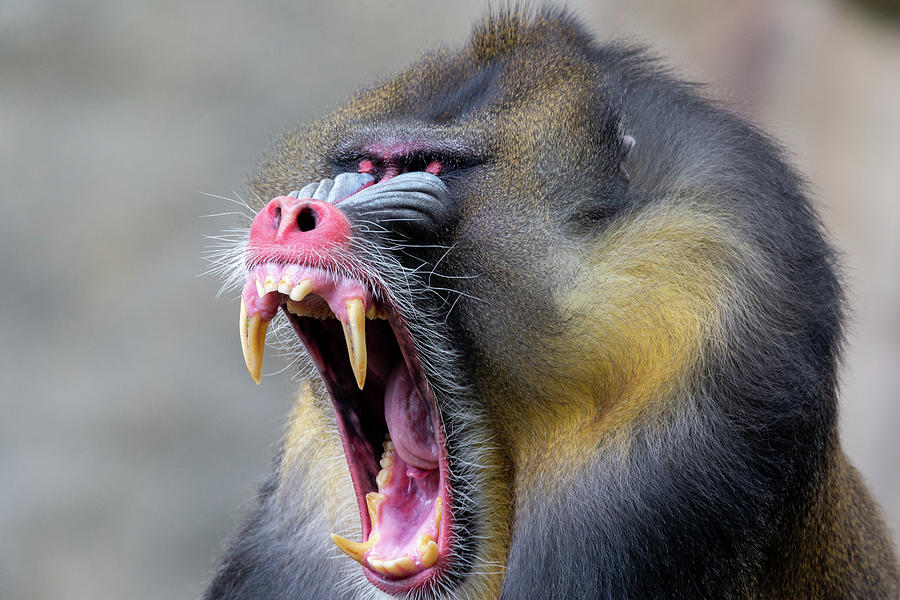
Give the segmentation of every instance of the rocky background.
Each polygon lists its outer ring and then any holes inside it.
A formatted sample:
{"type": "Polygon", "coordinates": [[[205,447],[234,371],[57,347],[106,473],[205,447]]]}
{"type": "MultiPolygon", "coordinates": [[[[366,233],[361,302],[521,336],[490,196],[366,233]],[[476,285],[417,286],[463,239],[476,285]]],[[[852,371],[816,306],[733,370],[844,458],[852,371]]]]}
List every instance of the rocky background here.
{"type": "MultiPolygon", "coordinates": [[[[219,282],[203,274],[205,237],[235,223],[232,217],[202,217],[234,210],[233,205],[205,194],[233,197],[247,171],[274,133],[325,112],[363,82],[373,81],[405,65],[422,47],[461,44],[483,7],[479,1],[435,3],[395,0],[375,2],[243,1],[2,0],[0,8],[0,323],[0,599],[64,598],[73,600],[192,598],[201,593],[225,538],[245,512],[274,452],[289,405],[291,384],[287,375],[269,377],[257,388],[244,369],[236,331],[238,304],[230,294],[216,300],[219,282]]],[[[870,2],[867,8],[836,0],[722,1],[586,0],[569,4],[600,35],[647,41],[684,76],[712,83],[710,90],[782,140],[805,175],[845,264],[853,315],[842,382],[844,445],[883,506],[894,532],[900,531],[900,146],[900,37],[896,2],[870,2]]],[[[278,372],[278,358],[269,354],[266,372],[278,372]]]]}

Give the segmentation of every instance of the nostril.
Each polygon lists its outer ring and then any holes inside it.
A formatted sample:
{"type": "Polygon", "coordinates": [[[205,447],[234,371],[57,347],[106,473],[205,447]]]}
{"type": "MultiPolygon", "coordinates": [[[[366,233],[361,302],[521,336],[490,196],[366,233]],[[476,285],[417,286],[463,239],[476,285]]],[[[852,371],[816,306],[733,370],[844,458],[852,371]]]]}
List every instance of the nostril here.
{"type": "Polygon", "coordinates": [[[276,230],[279,228],[281,219],[281,209],[280,207],[276,207],[274,213],[274,229],[276,230]]]}
{"type": "Polygon", "coordinates": [[[316,227],[317,217],[316,213],[311,207],[307,206],[300,210],[297,217],[297,224],[300,231],[305,232],[310,231],[316,227]]]}

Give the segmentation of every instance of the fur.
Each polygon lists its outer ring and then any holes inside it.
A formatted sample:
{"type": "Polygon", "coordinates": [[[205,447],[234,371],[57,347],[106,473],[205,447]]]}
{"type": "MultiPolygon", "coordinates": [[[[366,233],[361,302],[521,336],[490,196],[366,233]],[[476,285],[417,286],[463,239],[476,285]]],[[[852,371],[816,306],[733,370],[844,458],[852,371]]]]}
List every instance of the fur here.
{"type": "MultiPolygon", "coordinates": [[[[446,428],[455,506],[457,553],[441,586],[411,595],[420,599],[531,598],[896,598],[899,590],[897,560],[875,504],[842,453],[837,432],[836,376],[842,340],[843,301],[835,258],[799,179],[773,140],[674,77],[641,49],[621,44],[597,45],[565,12],[503,9],[485,18],[466,47],[429,53],[397,76],[362,92],[332,115],[283,136],[263,160],[249,187],[260,202],[354,167],[365,144],[426,139],[439,143],[448,171],[442,176],[454,200],[454,220],[412,240],[399,225],[354,217],[353,254],[390,288],[409,319],[446,428]]],[[[329,532],[359,538],[358,515],[327,395],[307,384],[301,394],[281,454],[252,514],[233,540],[205,596],[207,600],[302,598],[383,598],[355,564],[329,545],[329,532]]],[[[238,249],[234,278],[244,273],[238,249]]]]}

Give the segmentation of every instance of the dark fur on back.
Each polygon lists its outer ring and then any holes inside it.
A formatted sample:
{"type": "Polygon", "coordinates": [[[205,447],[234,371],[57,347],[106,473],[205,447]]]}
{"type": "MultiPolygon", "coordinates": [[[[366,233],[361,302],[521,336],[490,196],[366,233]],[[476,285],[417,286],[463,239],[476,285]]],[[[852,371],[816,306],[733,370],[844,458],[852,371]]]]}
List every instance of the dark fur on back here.
{"type": "MultiPolygon", "coordinates": [[[[286,136],[263,162],[250,186],[264,200],[352,166],[354,139],[434,135],[458,161],[445,180],[459,204],[459,221],[429,235],[455,251],[415,249],[417,259],[449,275],[426,303],[444,322],[421,325],[455,345],[445,376],[463,383],[452,405],[476,411],[495,450],[479,449],[466,422],[441,405],[452,450],[483,466],[475,483],[455,471],[455,487],[497,507],[460,506],[462,549],[503,563],[490,573],[462,561],[437,597],[485,597],[497,590],[505,598],[898,598],[898,564],[877,508],[841,450],[837,432],[836,373],[842,341],[843,302],[835,258],[799,179],[770,138],[675,78],[640,49],[620,44],[597,45],[570,16],[549,9],[531,16],[501,10],[476,27],[469,47],[427,55],[397,77],[366,91],[316,126],[286,136]],[[643,346],[632,338],[606,347],[603,336],[573,337],[572,330],[605,331],[641,320],[666,327],[636,329],[652,341],[643,346]],[[562,381],[570,346],[592,350],[596,338],[598,371],[575,369],[562,381]],[[610,283],[609,303],[635,301],[632,312],[604,312],[583,281],[610,283]],[[673,377],[651,388],[648,373],[676,365],[673,377]],[[577,431],[547,423],[576,415],[577,431]],[[624,295],[619,281],[639,286],[640,298],[624,295]],[[629,154],[623,135],[638,141],[629,154]],[[573,267],[567,256],[586,259],[573,267]]],[[[285,475],[280,457],[255,511],[237,535],[206,595],[207,599],[352,598],[380,593],[348,580],[360,567],[323,549],[326,507],[308,501],[319,476],[312,461],[285,475]]]]}

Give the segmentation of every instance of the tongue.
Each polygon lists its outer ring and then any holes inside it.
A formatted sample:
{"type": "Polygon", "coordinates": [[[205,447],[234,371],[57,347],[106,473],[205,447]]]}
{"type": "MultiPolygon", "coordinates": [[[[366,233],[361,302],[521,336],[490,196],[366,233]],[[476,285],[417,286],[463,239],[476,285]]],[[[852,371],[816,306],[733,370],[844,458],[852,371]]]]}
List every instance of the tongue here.
{"type": "Polygon", "coordinates": [[[401,458],[410,466],[429,470],[438,468],[438,449],[431,416],[427,406],[416,389],[405,363],[401,360],[390,375],[387,382],[385,396],[385,418],[392,442],[401,458]]]}

